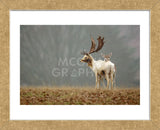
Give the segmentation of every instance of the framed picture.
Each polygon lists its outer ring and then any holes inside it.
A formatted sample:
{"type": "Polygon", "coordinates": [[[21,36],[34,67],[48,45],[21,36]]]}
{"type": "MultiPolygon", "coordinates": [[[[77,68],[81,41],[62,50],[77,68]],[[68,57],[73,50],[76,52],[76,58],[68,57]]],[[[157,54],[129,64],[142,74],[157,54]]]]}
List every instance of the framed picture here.
{"type": "MultiPolygon", "coordinates": [[[[139,4],[139,2],[132,3],[128,2],[123,9],[119,3],[108,4],[103,11],[98,10],[104,8],[95,8],[97,11],[82,11],[84,3],[80,6],[80,11],[74,11],[77,7],[74,1],[66,11],[56,11],[56,9],[64,9],[67,7],[60,7],[69,5],[64,2],[60,4],[52,2],[40,4],[38,1],[32,4],[28,2],[25,3],[17,2],[20,4],[12,4],[9,2],[2,2],[1,7],[1,27],[3,31],[1,31],[2,38],[0,43],[2,44],[1,53],[2,68],[1,83],[2,89],[1,94],[2,98],[1,103],[2,116],[1,125],[1,129],[20,128],[24,128],[28,129],[38,127],[52,129],[57,128],[61,129],[65,128],[72,129],[78,126],[79,129],[108,128],[112,129],[121,128],[125,129],[134,128],[144,128],[157,129],[160,127],[158,123],[159,119],[157,114],[159,110],[158,103],[158,81],[156,80],[158,76],[158,29],[159,3],[154,2],[139,4]],[[127,9],[137,9],[134,11],[124,11],[127,9]],[[108,10],[113,9],[119,10],[121,8],[122,11],[108,10]],[[50,11],[41,11],[49,8],[50,11]],[[39,9],[36,11],[30,11],[33,9],[39,9]],[[19,12],[17,9],[25,10],[19,12]]],[[[93,5],[87,4],[87,8],[94,8],[97,3],[93,1],[93,5]]]]}

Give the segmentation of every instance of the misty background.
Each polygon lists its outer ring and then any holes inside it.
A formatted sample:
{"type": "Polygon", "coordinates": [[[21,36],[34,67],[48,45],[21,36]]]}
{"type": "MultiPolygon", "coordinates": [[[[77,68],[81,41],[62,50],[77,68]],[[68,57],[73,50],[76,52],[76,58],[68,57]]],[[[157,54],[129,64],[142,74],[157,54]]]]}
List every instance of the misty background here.
{"type": "Polygon", "coordinates": [[[101,53],[106,54],[112,53],[111,61],[115,64],[117,69],[116,80],[116,86],[133,87],[139,87],[140,83],[140,25],[21,25],[20,28],[20,85],[23,86],[95,86],[95,78],[94,74],[90,68],[84,63],[80,63],[79,60],[84,56],[80,54],[83,49],[89,52],[91,44],[90,34],[94,39],[97,44],[97,39],[99,35],[104,37],[105,43],[103,47],[99,52],[91,54],[93,58],[97,60],[102,59],[101,53]]]}

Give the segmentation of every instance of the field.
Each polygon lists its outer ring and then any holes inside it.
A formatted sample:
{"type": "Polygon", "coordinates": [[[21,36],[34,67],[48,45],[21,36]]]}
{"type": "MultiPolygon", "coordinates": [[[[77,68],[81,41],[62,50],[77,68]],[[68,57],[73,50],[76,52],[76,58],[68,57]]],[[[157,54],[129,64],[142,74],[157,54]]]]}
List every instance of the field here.
{"type": "Polygon", "coordinates": [[[20,90],[20,104],[23,105],[139,105],[140,103],[140,89],[138,88],[128,88],[130,89],[125,88],[110,90],[102,89],[86,88],[62,87],[58,88],[44,87],[37,87],[39,88],[31,87],[21,87],[20,90]]]}

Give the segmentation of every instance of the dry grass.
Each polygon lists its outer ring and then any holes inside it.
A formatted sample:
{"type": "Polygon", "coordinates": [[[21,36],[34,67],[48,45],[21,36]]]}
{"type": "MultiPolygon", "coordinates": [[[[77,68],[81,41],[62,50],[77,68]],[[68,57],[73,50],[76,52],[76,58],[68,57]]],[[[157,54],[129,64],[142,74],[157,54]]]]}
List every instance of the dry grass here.
{"type": "Polygon", "coordinates": [[[140,103],[140,89],[138,88],[124,88],[111,90],[101,89],[97,89],[87,87],[87,88],[62,87],[58,88],[52,87],[54,88],[48,87],[37,87],[39,88],[31,87],[21,87],[20,92],[20,104],[23,105],[139,105],[140,103]]]}

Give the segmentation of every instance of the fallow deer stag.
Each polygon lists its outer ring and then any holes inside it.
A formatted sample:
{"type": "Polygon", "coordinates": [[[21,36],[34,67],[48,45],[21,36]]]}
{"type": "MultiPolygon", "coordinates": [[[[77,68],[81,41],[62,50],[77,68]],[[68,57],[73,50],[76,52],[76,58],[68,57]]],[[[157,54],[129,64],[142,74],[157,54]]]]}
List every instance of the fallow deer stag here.
{"type": "MultiPolygon", "coordinates": [[[[101,36],[99,36],[97,40],[98,40],[98,46],[96,50],[95,47],[96,49],[96,44],[93,38],[91,36],[91,42],[92,44],[89,52],[82,51],[84,52],[80,53],[84,55],[84,57],[79,61],[87,63],[90,68],[92,69],[95,74],[96,81],[96,85],[95,88],[99,88],[100,86],[100,80],[103,79],[103,75],[107,81],[107,87],[109,90],[109,81],[111,78],[112,87],[113,89],[113,75],[115,71],[115,68],[113,63],[111,61],[110,63],[100,60],[97,61],[93,59],[93,56],[92,58],[91,53],[98,52],[103,47],[104,43],[104,36],[102,39],[101,36]],[[99,85],[99,87],[97,87],[97,82],[99,85]]],[[[103,84],[104,86],[104,81],[103,84]]]]}

